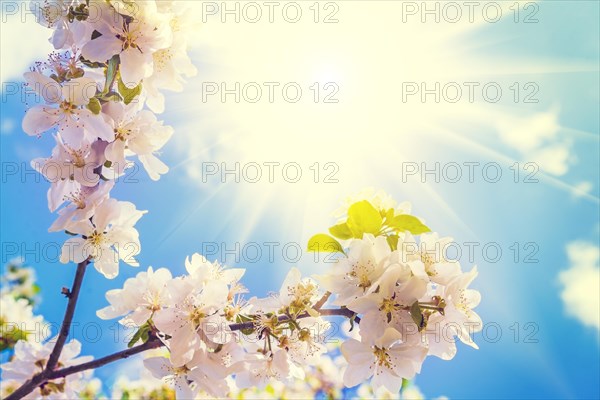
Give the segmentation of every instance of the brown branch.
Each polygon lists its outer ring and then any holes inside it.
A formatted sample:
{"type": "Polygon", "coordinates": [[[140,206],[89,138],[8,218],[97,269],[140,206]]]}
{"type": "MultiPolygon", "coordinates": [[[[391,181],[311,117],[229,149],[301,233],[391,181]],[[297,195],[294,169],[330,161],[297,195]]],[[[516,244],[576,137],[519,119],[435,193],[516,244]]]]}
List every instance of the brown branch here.
{"type": "Polygon", "coordinates": [[[72,288],[64,294],[69,298],[59,334],[44,370],[27,381],[4,400],[17,400],[29,394],[47,381],[49,376],[57,365],[63,348],[69,333],[80,291],[85,273],[86,268],[89,263],[89,259],[78,264],[72,288]]]}
{"type": "Polygon", "coordinates": [[[328,291],[326,292],[325,292],[321,299],[316,303],[315,304],[313,308],[318,311],[320,310],[327,301],[331,295],[332,293],[328,291]]]}
{"type": "Polygon", "coordinates": [[[53,371],[47,375],[47,379],[49,380],[61,378],[83,371],[91,369],[95,369],[115,361],[127,358],[145,351],[163,346],[164,344],[157,338],[152,338],[147,342],[137,346],[88,362],[53,371]]]}
{"type": "MultiPolygon", "coordinates": [[[[56,370],[47,368],[27,381],[18,389],[4,400],[17,400],[30,393],[38,387],[50,380],[59,379],[80,372],[101,367],[105,365],[143,352],[152,349],[164,346],[163,342],[154,335],[146,343],[88,362],[56,370]]],[[[63,327],[67,326],[67,333],[72,319],[76,301],[87,262],[79,264],[73,288],[63,323],[63,327]],[[68,324],[64,323],[68,320],[68,324]]],[[[345,308],[337,309],[319,309],[318,311],[321,315],[328,316],[341,316],[353,319],[357,322],[361,321],[352,310],[345,308]]],[[[254,321],[228,325],[232,331],[236,331],[255,328],[254,321]]],[[[290,316],[285,315],[278,316],[279,322],[284,322],[290,320],[290,316]]],[[[330,294],[326,293],[318,303],[324,304],[327,300],[330,294]]],[[[305,312],[295,317],[298,319],[310,317],[309,313],[305,312]]],[[[61,349],[66,339],[66,335],[62,342],[61,349]]],[[[58,345],[58,340],[55,349],[55,351],[58,345]]],[[[61,328],[61,337],[63,332],[61,328]]],[[[47,365],[51,365],[49,361],[47,365]]]]}
{"type": "MultiPolygon", "coordinates": [[[[341,308],[339,309],[322,309],[317,311],[322,315],[329,316],[341,316],[349,318],[354,318],[355,321],[360,322],[360,320],[353,311],[346,308],[341,308]]],[[[232,331],[236,331],[248,329],[251,329],[255,327],[255,321],[248,321],[250,322],[238,323],[232,324],[229,326],[232,331]]],[[[290,320],[290,317],[287,315],[282,315],[278,317],[279,322],[284,322],[290,320]]],[[[311,316],[309,313],[305,312],[298,315],[296,319],[306,318],[311,316]]]]}
{"type": "Polygon", "coordinates": [[[78,264],[73,284],[71,289],[67,295],[69,299],[59,334],[52,352],[50,355],[45,369],[48,371],[52,371],[56,366],[69,333],[82,283],[87,265],[89,264],[89,260],[85,260],[78,264]]]}

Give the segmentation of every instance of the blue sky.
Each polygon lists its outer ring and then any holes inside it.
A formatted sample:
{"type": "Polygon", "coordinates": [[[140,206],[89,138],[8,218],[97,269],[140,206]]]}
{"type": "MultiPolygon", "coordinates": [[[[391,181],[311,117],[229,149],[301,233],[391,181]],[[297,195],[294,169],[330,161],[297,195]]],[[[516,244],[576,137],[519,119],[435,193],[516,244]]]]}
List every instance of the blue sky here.
{"type": "MultiPolygon", "coordinates": [[[[451,398],[600,398],[600,353],[598,328],[587,326],[568,314],[561,298],[560,272],[572,266],[565,247],[578,240],[597,246],[599,238],[599,24],[598,2],[539,2],[538,24],[517,24],[506,18],[496,24],[480,24],[443,39],[428,41],[418,51],[445,55],[460,79],[499,82],[505,90],[514,82],[535,82],[539,89],[536,104],[515,103],[505,97],[497,104],[440,105],[395,103],[390,97],[369,98],[387,111],[386,118],[352,95],[365,88],[355,81],[369,78],[380,60],[371,57],[362,64],[335,64],[335,58],[362,51],[360,47],[325,56],[327,73],[340,79],[340,104],[329,108],[294,108],[289,104],[253,108],[247,104],[200,103],[197,91],[203,81],[252,79],[250,69],[261,80],[271,72],[275,79],[294,79],[294,68],[278,73],[276,57],[263,62],[244,57],[244,73],[238,59],[240,47],[231,38],[205,34],[192,54],[200,72],[183,94],[169,94],[167,111],[160,117],[176,128],[175,138],[163,149],[162,157],[173,169],[158,182],[151,182],[143,170],[118,185],[113,195],[149,211],[137,225],[143,246],[139,259],[142,268],[167,266],[176,274],[184,272],[183,259],[211,243],[246,246],[255,242],[265,252],[264,242],[279,242],[273,261],[264,256],[254,263],[229,257],[221,261],[247,267],[245,282],[253,294],[262,295],[277,288],[293,263],[280,252],[285,243],[304,245],[311,234],[323,231],[335,221],[329,215],[343,198],[367,186],[382,188],[399,200],[413,203],[413,213],[424,218],[432,229],[461,243],[463,269],[477,263],[480,273],[475,285],[484,298],[478,309],[487,329],[476,335],[477,351],[460,344],[457,356],[449,362],[428,358],[416,382],[427,396],[445,395],[451,398]],[[222,183],[212,178],[205,184],[199,177],[203,162],[298,162],[306,175],[312,163],[337,163],[339,184],[306,181],[294,185],[280,179],[273,183],[222,183]],[[468,162],[499,166],[503,176],[496,184],[486,180],[477,169],[473,184],[464,178],[457,183],[402,176],[402,164],[431,165],[468,162]],[[537,183],[514,182],[514,161],[522,167],[549,147],[558,151],[538,160],[537,183]],[[502,257],[495,263],[481,249],[486,244],[502,249],[502,257]],[[330,130],[309,133],[311,115],[330,130]],[[345,124],[374,128],[358,134],[344,130],[345,124]],[[471,261],[465,254],[467,241],[479,243],[471,261]],[[315,147],[301,146],[300,128],[315,147]],[[404,123],[414,112],[433,116],[404,123]],[[543,137],[537,145],[523,145],[531,135],[543,137]],[[295,114],[298,119],[278,119],[281,110],[295,114]],[[313,140],[321,138],[328,144],[325,148],[313,140]],[[376,130],[390,128],[380,138],[376,130]],[[520,250],[515,261],[514,242],[520,250]],[[350,74],[352,67],[364,74],[350,74]],[[343,119],[329,121],[329,114],[343,119]]],[[[6,253],[12,244],[35,250],[22,255],[36,268],[44,299],[38,310],[49,322],[60,323],[65,306],[59,288],[70,285],[75,266],[55,262],[54,252],[66,237],[46,232],[53,219],[46,206],[47,183],[30,173],[23,178],[6,173],[11,165],[25,166],[31,158],[49,153],[53,143],[50,134],[38,139],[26,136],[19,127],[26,108],[15,96],[2,103],[1,159],[3,164],[1,203],[2,262],[18,254],[6,253]]],[[[87,273],[75,320],[74,336],[84,342],[84,352],[98,357],[125,347],[125,339],[114,340],[116,322],[96,319],[95,311],[106,304],[103,294],[140,271],[123,264],[117,279],[109,281],[92,269],[87,273]]],[[[312,263],[310,255],[304,255],[298,263],[305,274],[318,273],[328,265],[312,263]]],[[[352,12],[341,5],[341,29],[349,29],[352,12]]],[[[110,385],[116,367],[105,367],[96,373],[110,385]]],[[[267,57],[259,47],[277,46],[276,37],[270,43],[255,42],[256,58],[267,57]]],[[[282,36],[310,35],[304,26],[296,32],[283,31],[282,36]]],[[[322,53],[313,47],[298,49],[317,59],[322,53]]],[[[3,46],[2,68],[13,48],[3,46]]],[[[249,27],[240,24],[230,27],[236,34],[249,27]]],[[[302,68],[312,70],[311,57],[302,68]]],[[[390,74],[388,82],[401,78],[390,74]]],[[[417,62],[408,58],[401,63],[417,62]]]]}

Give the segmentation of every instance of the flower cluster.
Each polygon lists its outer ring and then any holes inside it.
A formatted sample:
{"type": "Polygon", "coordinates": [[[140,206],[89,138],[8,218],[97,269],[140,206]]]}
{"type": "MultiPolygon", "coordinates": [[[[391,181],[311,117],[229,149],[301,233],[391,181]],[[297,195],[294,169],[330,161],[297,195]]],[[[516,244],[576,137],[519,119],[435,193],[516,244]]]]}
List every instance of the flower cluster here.
{"type": "Polygon", "coordinates": [[[449,360],[456,352],[455,337],[476,348],[470,334],[481,328],[481,321],[472,308],[479,303],[479,292],[467,288],[476,275],[476,269],[463,274],[458,263],[446,258],[440,245],[451,240],[432,233],[419,219],[403,212],[407,208],[378,208],[365,199],[349,206],[346,218],[329,230],[343,242],[325,234],[314,235],[309,242],[309,250],[339,252],[336,263],[323,276],[303,278],[296,267],[290,270],[279,291],[264,298],[243,298],[247,291],[240,282],[245,269],[230,269],[196,254],[186,260],[187,275],[173,277],[167,268],[149,269],[126,281],[123,288],[109,291],[106,296],[110,305],[98,311],[98,316],[105,319],[120,317],[123,325],[137,329],[130,346],[139,341],[160,340],[168,350],[168,356],[149,357],[144,363],[154,376],[170,382],[180,398],[193,398],[203,392],[215,397],[224,397],[234,389],[263,388],[276,382],[291,382],[305,379],[307,369],[315,368],[322,360],[332,335],[332,323],[324,321],[323,316],[344,316],[354,324],[360,321],[360,334],[341,344],[341,352],[347,364],[342,382],[349,388],[371,379],[372,388],[398,393],[404,380],[414,378],[428,354],[449,360]],[[322,308],[328,302],[340,308],[322,308]],[[418,242],[413,235],[421,235],[418,242]]]}
{"type": "MultiPolygon", "coordinates": [[[[400,399],[411,400],[421,400],[426,399],[414,382],[405,381],[400,393],[392,393],[383,388],[374,391],[369,383],[365,382],[355,389],[345,388],[340,373],[345,367],[345,360],[340,356],[323,355],[316,366],[306,367],[306,375],[304,380],[295,380],[291,382],[273,381],[261,389],[255,387],[242,389],[237,387],[234,379],[227,379],[230,390],[224,398],[241,400],[248,399],[308,399],[315,398],[369,400],[373,399],[384,400],[400,399]]],[[[142,369],[139,378],[133,379],[123,376],[118,379],[114,386],[109,399],[176,399],[176,393],[169,383],[154,377],[147,369],[142,369]]],[[[207,392],[199,391],[194,398],[199,399],[213,398],[207,392]]],[[[92,399],[102,399],[103,397],[96,390],[92,399]]],[[[339,346],[328,346],[332,352],[337,352],[339,346]]]]}
{"type": "Polygon", "coordinates": [[[6,267],[6,271],[0,279],[1,286],[0,291],[0,352],[13,349],[18,341],[39,341],[45,339],[47,335],[45,322],[43,317],[39,315],[34,315],[34,307],[36,303],[39,288],[35,281],[35,271],[30,267],[26,267],[21,260],[12,260],[6,267]]]}
{"type": "Polygon", "coordinates": [[[53,30],[51,41],[56,50],[46,62],[38,63],[25,77],[28,88],[37,94],[42,102],[29,108],[21,125],[26,134],[39,136],[48,131],[54,132],[55,146],[50,157],[32,160],[32,167],[49,180],[48,205],[51,211],[58,211],[58,218],[49,230],[78,235],[64,243],[61,262],[93,260],[96,268],[109,279],[117,276],[119,260],[137,267],[135,257],[140,251],[140,243],[134,225],[143,213],[132,204],[111,199],[110,194],[115,182],[133,165],[132,157],[136,157],[154,181],[169,169],[157,156],[173,133],[173,129],[157,119],[155,114],[164,111],[164,96],[162,90],[182,90],[183,77],[192,77],[196,72],[187,55],[187,45],[193,25],[187,9],[189,2],[165,0],[124,1],[110,0],[32,0],[31,5],[39,23],[53,30]]]}
{"type": "MultiPolygon", "coordinates": [[[[42,345],[36,342],[29,342],[21,340],[15,346],[15,358],[2,366],[2,397],[11,393],[25,381],[31,378],[37,373],[43,371],[54,346],[55,341],[51,340],[42,345]]],[[[48,381],[24,398],[29,399],[37,399],[41,398],[66,400],[78,398],[77,394],[85,387],[87,378],[91,377],[91,371],[74,374],[61,378],[48,381]]],[[[81,350],[81,343],[76,340],[66,343],[58,363],[63,367],[67,367],[91,360],[91,356],[78,357],[81,350]]]]}
{"type": "Polygon", "coordinates": [[[342,256],[329,272],[321,277],[322,286],[337,296],[333,303],[361,315],[360,340],[350,339],[342,345],[342,353],[350,365],[344,375],[344,383],[351,387],[371,377],[374,388],[384,387],[396,393],[402,385],[402,378],[411,378],[420,371],[422,362],[428,354],[449,360],[456,354],[455,338],[477,349],[470,335],[482,329],[482,320],[473,310],[480,302],[480,292],[467,288],[477,275],[476,266],[469,272],[463,272],[458,261],[448,259],[445,253],[452,238],[441,238],[430,230],[421,220],[409,214],[410,205],[406,203],[398,205],[383,193],[373,193],[366,199],[356,201],[340,214],[343,218],[328,230],[333,237],[323,234],[313,236],[308,246],[323,251],[342,252],[342,256]]]}
{"type": "MultiPolygon", "coordinates": [[[[346,318],[355,335],[340,344],[344,371],[341,383],[350,388],[371,380],[369,394],[376,396],[399,392],[404,382],[419,373],[427,354],[450,360],[456,353],[456,338],[475,348],[471,334],[481,328],[481,320],[473,310],[480,300],[479,292],[468,288],[478,272],[474,267],[469,273],[444,255],[445,245],[452,240],[431,232],[421,219],[411,215],[409,203],[396,204],[386,193],[375,192],[352,199],[335,215],[341,219],[324,234],[317,234],[308,241],[308,251],[336,253],[336,262],[321,276],[303,277],[297,268],[290,269],[279,291],[264,298],[246,297],[247,290],[241,282],[245,269],[227,268],[196,253],[185,261],[186,275],[174,277],[168,268],[149,268],[105,295],[110,304],[96,313],[102,319],[120,318],[120,323],[136,331],[128,347],[143,343],[120,358],[161,346],[167,352],[144,359],[145,367],[154,378],[162,379],[179,398],[189,399],[201,396],[223,397],[233,393],[311,382],[307,372],[316,372],[320,378],[312,381],[325,394],[337,397],[339,381],[328,379],[333,366],[323,364],[336,330],[335,319],[346,318]]],[[[154,181],[169,169],[157,156],[174,132],[154,115],[164,110],[163,90],[181,90],[183,79],[197,73],[186,53],[193,17],[186,11],[191,2],[167,0],[31,0],[39,23],[54,30],[50,40],[57,51],[24,75],[28,86],[44,102],[28,109],[21,126],[28,135],[37,136],[53,131],[55,146],[50,157],[33,160],[32,166],[49,180],[48,207],[59,214],[49,231],[64,231],[73,236],[63,244],[60,260],[79,263],[72,291],[65,290],[69,301],[62,328],[68,330],[88,261],[108,279],[118,276],[120,260],[135,267],[141,244],[135,225],[144,213],[133,204],[111,198],[111,190],[137,158],[154,181]]],[[[83,371],[111,362],[118,354],[87,363],[76,340],[63,347],[67,336],[62,329],[57,338],[43,344],[29,341],[27,335],[15,329],[4,335],[14,347],[14,358],[3,366],[3,387],[13,394],[9,397],[71,398],[98,390],[83,371]]],[[[23,320],[37,323],[27,299],[2,297],[2,307],[20,315],[0,316],[0,322],[23,320]]],[[[161,385],[158,393],[168,396],[161,385]]]]}

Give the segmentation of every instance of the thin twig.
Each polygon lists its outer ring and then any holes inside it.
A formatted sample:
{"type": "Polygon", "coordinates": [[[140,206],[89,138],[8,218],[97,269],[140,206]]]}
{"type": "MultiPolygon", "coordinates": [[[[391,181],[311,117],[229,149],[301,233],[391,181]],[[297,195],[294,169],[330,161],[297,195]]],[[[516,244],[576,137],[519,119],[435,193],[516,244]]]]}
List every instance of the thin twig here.
{"type": "Polygon", "coordinates": [[[17,400],[29,394],[38,387],[47,382],[48,376],[54,372],[54,369],[57,365],[63,348],[69,333],[80,291],[85,273],[86,268],[89,263],[89,259],[78,264],[73,284],[71,290],[66,294],[69,299],[59,334],[44,370],[27,381],[4,400],[17,400]]]}
{"type": "Polygon", "coordinates": [[[316,303],[315,304],[313,308],[318,311],[320,310],[327,301],[331,295],[332,293],[328,291],[326,292],[325,292],[321,299],[316,303]]]}
{"type": "MultiPolygon", "coordinates": [[[[340,308],[338,309],[322,309],[318,311],[321,315],[332,316],[343,316],[349,318],[353,318],[357,319],[354,312],[346,308],[340,308]]],[[[251,329],[255,327],[255,321],[250,321],[248,322],[232,324],[229,326],[231,331],[236,331],[248,329],[251,329]]],[[[284,322],[290,320],[290,317],[287,315],[282,315],[278,317],[279,322],[284,322]]],[[[306,318],[311,316],[309,313],[305,312],[295,317],[298,319],[306,318]]]]}
{"type": "Polygon", "coordinates": [[[74,280],[73,285],[68,295],[69,301],[65,313],[59,334],[52,352],[50,355],[45,370],[52,371],[57,365],[63,348],[70,331],[71,326],[78,298],[82,284],[86,268],[89,263],[89,260],[85,260],[78,264],[74,280]]]}
{"type": "Polygon", "coordinates": [[[49,380],[61,378],[83,371],[91,369],[95,369],[115,361],[127,358],[131,356],[145,351],[163,346],[163,343],[157,338],[153,338],[147,342],[137,346],[88,362],[68,367],[53,371],[46,377],[49,380]]]}
{"type": "MultiPolygon", "coordinates": [[[[151,349],[162,347],[164,344],[160,339],[155,336],[150,338],[146,343],[88,362],[56,370],[52,370],[46,369],[25,382],[22,386],[4,400],[17,400],[30,393],[38,387],[50,380],[59,379],[83,371],[98,368],[105,365],[151,349]]],[[[354,312],[346,308],[340,308],[338,309],[319,309],[318,311],[321,315],[328,316],[341,316],[353,319],[357,322],[360,321],[354,312]]],[[[67,311],[71,308],[71,301],[78,295],[86,264],[82,266],[83,263],[79,265],[72,292],[73,296],[70,299],[67,311]]],[[[234,324],[229,325],[231,331],[236,331],[255,328],[254,321],[234,324]]],[[[69,321],[72,320],[72,313],[74,310],[74,304],[70,313],[69,310],[65,315],[65,321],[69,316],[69,321]]],[[[290,320],[290,316],[282,315],[277,318],[282,322],[290,320]]],[[[298,319],[310,317],[309,313],[305,312],[295,317],[298,319]]],[[[322,302],[321,306],[326,302],[329,295],[326,293],[317,305],[322,302]]]]}

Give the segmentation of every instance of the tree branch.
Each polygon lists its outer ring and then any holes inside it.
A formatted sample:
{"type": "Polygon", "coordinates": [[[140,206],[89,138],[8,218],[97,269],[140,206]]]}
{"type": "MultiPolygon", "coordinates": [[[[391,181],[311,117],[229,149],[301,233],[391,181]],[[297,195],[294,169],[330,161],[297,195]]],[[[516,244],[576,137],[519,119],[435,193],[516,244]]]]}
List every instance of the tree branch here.
{"type": "MultiPolygon", "coordinates": [[[[353,318],[355,321],[360,322],[360,319],[356,316],[354,312],[346,308],[342,308],[338,309],[321,309],[317,311],[322,315],[327,316],[343,316],[349,318],[353,318]]],[[[250,329],[255,327],[255,321],[250,321],[248,322],[232,324],[229,326],[232,331],[236,331],[241,330],[250,329]]],[[[290,317],[286,315],[280,315],[278,318],[279,322],[284,322],[290,320],[290,317]]],[[[305,312],[296,317],[296,319],[306,318],[311,316],[309,313],[305,312]]]]}
{"type": "Polygon", "coordinates": [[[82,284],[86,268],[89,263],[89,260],[85,260],[78,264],[72,288],[67,295],[69,299],[59,334],[52,352],[50,355],[45,369],[48,371],[52,371],[56,366],[69,333],[75,310],[78,298],[82,284]]]}
{"type": "MultiPolygon", "coordinates": [[[[101,367],[105,365],[146,351],[164,346],[164,344],[158,337],[153,336],[146,343],[88,362],[56,370],[47,368],[40,373],[34,376],[4,400],[17,400],[30,393],[38,387],[50,380],[59,379],[80,372],[101,367]]],[[[90,262],[86,261],[79,264],[62,327],[59,339],[63,338],[58,351],[59,345],[58,339],[51,356],[56,353],[59,356],[65,341],[68,334],[81,284],[86,266],[90,262]]],[[[345,308],[337,309],[319,309],[318,311],[321,315],[328,316],[341,316],[353,319],[357,322],[361,321],[352,310],[345,308]]],[[[254,321],[229,325],[231,331],[236,331],[255,328],[254,321]]],[[[320,308],[327,300],[330,294],[326,293],[320,301],[316,303],[320,308]]],[[[280,322],[289,321],[290,317],[286,315],[282,315],[278,317],[280,322]]],[[[309,313],[305,312],[295,317],[298,319],[310,317],[309,313]]],[[[46,365],[50,366],[50,359],[46,365]]]]}
{"type": "Polygon", "coordinates": [[[4,400],[17,400],[29,394],[48,380],[48,376],[51,374],[58,363],[61,353],[69,333],[75,310],[78,298],[85,273],[86,268],[89,263],[89,259],[78,264],[73,284],[71,290],[65,294],[69,299],[59,334],[44,370],[27,381],[4,400]]]}
{"type": "Polygon", "coordinates": [[[328,291],[326,291],[322,297],[313,307],[315,310],[319,311],[327,301],[331,295],[332,293],[328,291]]]}
{"type": "Polygon", "coordinates": [[[137,346],[88,362],[53,371],[46,377],[49,380],[61,378],[83,371],[91,369],[95,369],[115,361],[129,357],[151,349],[158,348],[164,345],[157,337],[151,339],[147,342],[137,346]]]}

